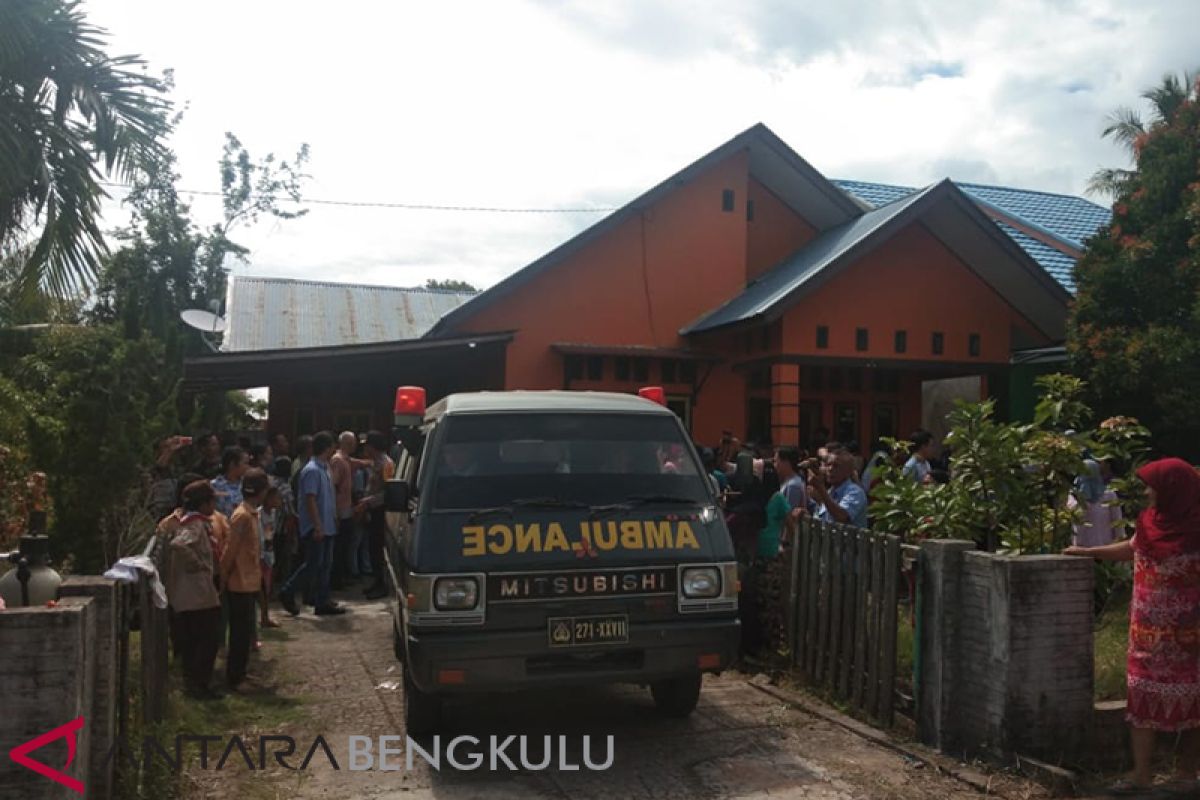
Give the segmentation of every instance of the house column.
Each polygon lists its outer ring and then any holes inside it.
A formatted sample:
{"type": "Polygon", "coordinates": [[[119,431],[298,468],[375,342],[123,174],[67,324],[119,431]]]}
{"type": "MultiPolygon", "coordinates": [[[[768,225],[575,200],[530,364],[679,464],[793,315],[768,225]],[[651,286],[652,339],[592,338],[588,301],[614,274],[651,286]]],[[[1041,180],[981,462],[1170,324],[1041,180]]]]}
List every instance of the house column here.
{"type": "Polygon", "coordinates": [[[771,436],[773,444],[795,446],[799,444],[800,366],[795,364],[776,364],[771,366],[771,436]]]}

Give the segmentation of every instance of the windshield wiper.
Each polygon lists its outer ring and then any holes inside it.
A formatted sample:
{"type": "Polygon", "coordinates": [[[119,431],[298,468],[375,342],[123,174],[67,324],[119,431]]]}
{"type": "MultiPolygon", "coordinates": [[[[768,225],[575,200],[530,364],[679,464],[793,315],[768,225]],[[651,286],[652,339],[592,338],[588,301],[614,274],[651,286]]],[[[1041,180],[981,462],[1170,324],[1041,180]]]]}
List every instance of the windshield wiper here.
{"type": "Polygon", "coordinates": [[[513,500],[507,505],[477,510],[468,517],[467,521],[472,522],[487,516],[500,515],[512,516],[515,508],[591,508],[588,504],[577,501],[566,500],[547,496],[543,497],[521,498],[513,500]]]}
{"type": "Polygon", "coordinates": [[[662,494],[642,494],[638,495],[631,495],[625,499],[624,503],[631,505],[641,505],[657,503],[662,504],[672,504],[701,505],[701,501],[686,497],[674,495],[662,494]]]}
{"type": "Polygon", "coordinates": [[[632,510],[634,507],[651,504],[671,504],[695,506],[703,504],[701,502],[690,498],[680,496],[661,494],[642,494],[640,495],[632,495],[619,502],[606,505],[591,506],[593,516],[609,513],[632,510]]]}

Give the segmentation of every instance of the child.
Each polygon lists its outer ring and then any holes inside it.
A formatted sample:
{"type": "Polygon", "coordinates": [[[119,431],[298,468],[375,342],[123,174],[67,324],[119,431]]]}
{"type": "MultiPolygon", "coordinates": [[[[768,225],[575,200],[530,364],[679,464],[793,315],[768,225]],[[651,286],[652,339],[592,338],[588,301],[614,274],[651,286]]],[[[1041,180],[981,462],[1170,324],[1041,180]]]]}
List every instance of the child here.
{"type": "MultiPolygon", "coordinates": [[[[266,491],[261,518],[261,566],[263,578],[259,601],[260,615],[260,624],[262,628],[277,628],[281,625],[269,616],[268,604],[272,585],[273,568],[275,559],[274,546],[275,533],[282,517],[283,498],[278,486],[272,486],[266,491]]],[[[261,641],[256,641],[255,649],[261,649],[261,641]]]]}

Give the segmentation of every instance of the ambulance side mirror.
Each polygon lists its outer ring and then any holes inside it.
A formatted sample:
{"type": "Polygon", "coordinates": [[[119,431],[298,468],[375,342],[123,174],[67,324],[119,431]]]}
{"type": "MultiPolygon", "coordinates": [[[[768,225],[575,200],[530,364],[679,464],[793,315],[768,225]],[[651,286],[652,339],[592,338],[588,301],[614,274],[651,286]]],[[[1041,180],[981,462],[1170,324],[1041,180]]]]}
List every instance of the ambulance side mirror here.
{"type": "Polygon", "coordinates": [[[384,483],[384,507],[387,512],[407,513],[409,509],[409,503],[411,495],[408,483],[403,480],[394,480],[384,483]]]}

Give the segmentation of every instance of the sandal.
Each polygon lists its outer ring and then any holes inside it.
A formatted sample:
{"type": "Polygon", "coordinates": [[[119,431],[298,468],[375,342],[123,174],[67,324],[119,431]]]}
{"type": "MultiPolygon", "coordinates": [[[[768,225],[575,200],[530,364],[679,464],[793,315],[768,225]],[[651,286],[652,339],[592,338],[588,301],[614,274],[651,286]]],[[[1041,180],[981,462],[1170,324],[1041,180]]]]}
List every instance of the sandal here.
{"type": "Polygon", "coordinates": [[[1149,798],[1155,793],[1156,789],[1153,785],[1143,785],[1137,784],[1128,779],[1121,779],[1110,786],[1102,792],[1102,796],[1115,797],[1144,797],[1149,798]]]}
{"type": "Polygon", "coordinates": [[[262,627],[267,628],[277,628],[282,627],[280,623],[273,619],[269,618],[262,622],[262,627]]]}

